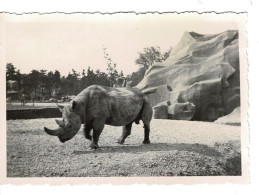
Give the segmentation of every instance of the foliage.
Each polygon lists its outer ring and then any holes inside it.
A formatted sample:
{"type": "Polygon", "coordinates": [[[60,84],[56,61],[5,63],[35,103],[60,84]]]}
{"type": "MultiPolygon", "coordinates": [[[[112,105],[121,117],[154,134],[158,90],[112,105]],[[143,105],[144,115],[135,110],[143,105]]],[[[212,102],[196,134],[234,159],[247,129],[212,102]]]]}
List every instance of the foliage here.
{"type": "MultiPolygon", "coordinates": [[[[81,74],[73,69],[69,72],[67,76],[61,76],[59,70],[51,71],[43,70],[37,71],[39,70],[33,70],[28,74],[20,74],[20,71],[15,68],[11,63],[6,65],[6,80],[19,81],[20,83],[20,87],[18,87],[20,95],[25,94],[27,99],[32,99],[40,101],[44,100],[48,100],[49,98],[54,97],[60,99],[64,96],[77,95],[81,91],[87,87],[91,85],[96,84],[106,86],[112,86],[112,83],[110,83],[113,79],[110,78],[109,74],[107,74],[98,70],[95,71],[88,66],[87,73],[84,68],[81,74]]],[[[114,69],[109,73],[113,73],[110,75],[116,75],[117,70],[114,69]]],[[[6,91],[10,90],[10,87],[7,86],[6,91]]]]}
{"type": "MultiPolygon", "coordinates": [[[[22,77],[22,73],[21,75],[19,68],[17,71],[16,69],[12,63],[8,63],[6,66],[6,80],[7,81],[11,80],[13,81],[17,81],[18,85],[18,88],[20,88],[21,84],[22,77]]],[[[6,88],[7,90],[11,88],[10,87],[7,82],[6,83],[6,88]]]]}
{"type": "MultiPolygon", "coordinates": [[[[53,71],[41,70],[33,70],[28,74],[21,74],[19,69],[18,71],[11,62],[6,65],[6,81],[12,80],[18,82],[18,87],[20,94],[25,94],[29,99],[40,100],[45,100],[51,97],[55,97],[59,99],[63,96],[73,95],[77,95],[81,91],[87,87],[91,85],[96,84],[106,86],[114,86],[114,84],[118,84],[118,78],[124,78],[123,71],[117,72],[117,65],[111,58],[108,52],[107,53],[107,48],[103,47],[104,57],[107,67],[107,72],[102,72],[98,69],[94,71],[91,67],[88,67],[87,72],[84,68],[81,73],[73,69],[67,76],[61,76],[58,70],[53,71]]],[[[149,48],[144,48],[143,52],[139,53],[139,57],[135,60],[136,64],[140,66],[139,70],[127,76],[127,80],[130,82],[132,87],[137,85],[143,78],[146,70],[150,67],[157,62],[161,62],[168,58],[171,48],[167,51],[162,54],[159,47],[151,47],[149,48]]],[[[7,91],[11,89],[10,88],[7,83],[6,89],[7,91]]]]}
{"type": "MultiPolygon", "coordinates": [[[[116,78],[120,77],[119,76],[118,71],[116,69],[117,64],[113,62],[107,51],[107,48],[104,47],[103,49],[104,53],[104,57],[106,61],[107,67],[108,75],[110,83],[110,86],[114,86],[112,85],[116,83],[116,78]]],[[[122,71],[121,74],[123,75],[122,71]]]]}
{"type": "Polygon", "coordinates": [[[173,48],[169,48],[166,52],[162,53],[161,54],[160,47],[153,47],[153,46],[149,48],[144,48],[142,53],[139,53],[139,57],[136,59],[135,63],[141,67],[137,70],[138,71],[132,73],[129,77],[129,79],[131,82],[131,86],[133,87],[137,85],[143,78],[145,74],[146,70],[156,63],[159,63],[165,61],[169,56],[172,49],[173,48]]]}
{"type": "Polygon", "coordinates": [[[153,47],[153,46],[149,48],[145,48],[144,47],[143,52],[139,53],[139,57],[136,59],[135,63],[141,67],[143,67],[147,70],[150,67],[155,63],[158,63],[164,61],[168,58],[170,53],[172,49],[171,47],[167,52],[161,53],[160,48],[161,47],[153,47]]]}

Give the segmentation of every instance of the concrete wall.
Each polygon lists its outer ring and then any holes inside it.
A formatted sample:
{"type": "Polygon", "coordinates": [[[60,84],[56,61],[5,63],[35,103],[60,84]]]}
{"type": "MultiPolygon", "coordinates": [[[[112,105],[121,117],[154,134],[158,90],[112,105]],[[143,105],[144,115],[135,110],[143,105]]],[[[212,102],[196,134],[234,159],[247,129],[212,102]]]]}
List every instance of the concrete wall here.
{"type": "Polygon", "coordinates": [[[62,113],[60,112],[58,108],[40,108],[36,109],[31,109],[7,110],[7,120],[22,119],[28,119],[45,118],[58,118],[62,117],[62,113]]]}

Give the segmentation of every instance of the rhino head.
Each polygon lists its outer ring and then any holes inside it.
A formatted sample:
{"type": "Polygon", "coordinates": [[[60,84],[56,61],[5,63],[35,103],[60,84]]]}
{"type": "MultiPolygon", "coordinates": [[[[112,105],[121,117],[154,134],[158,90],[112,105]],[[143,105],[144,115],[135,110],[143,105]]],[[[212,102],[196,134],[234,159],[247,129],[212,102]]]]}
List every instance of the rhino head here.
{"type": "Polygon", "coordinates": [[[50,135],[54,136],[58,136],[59,140],[63,143],[73,138],[77,133],[80,129],[81,125],[81,121],[80,116],[76,111],[77,111],[76,106],[76,102],[74,101],[72,101],[70,105],[63,106],[59,105],[58,104],[59,109],[62,113],[63,120],[55,120],[56,122],[59,126],[57,129],[52,129],[52,130],[45,127],[44,128],[45,132],[50,135]]]}

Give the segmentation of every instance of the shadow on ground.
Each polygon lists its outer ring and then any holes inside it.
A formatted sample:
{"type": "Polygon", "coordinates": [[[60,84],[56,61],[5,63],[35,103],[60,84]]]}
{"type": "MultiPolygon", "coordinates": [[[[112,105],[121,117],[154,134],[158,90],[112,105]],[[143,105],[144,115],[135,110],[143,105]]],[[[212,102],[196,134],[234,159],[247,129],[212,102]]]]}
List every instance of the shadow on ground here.
{"type": "Polygon", "coordinates": [[[171,151],[175,150],[180,151],[186,151],[190,152],[199,153],[199,154],[213,157],[221,157],[222,155],[221,153],[214,149],[206,145],[200,144],[189,144],[179,143],[175,144],[163,143],[155,143],[153,144],[146,145],[130,146],[125,145],[121,146],[108,146],[102,147],[96,150],[74,151],[73,154],[78,155],[80,155],[92,153],[140,153],[152,151],[171,151]]]}

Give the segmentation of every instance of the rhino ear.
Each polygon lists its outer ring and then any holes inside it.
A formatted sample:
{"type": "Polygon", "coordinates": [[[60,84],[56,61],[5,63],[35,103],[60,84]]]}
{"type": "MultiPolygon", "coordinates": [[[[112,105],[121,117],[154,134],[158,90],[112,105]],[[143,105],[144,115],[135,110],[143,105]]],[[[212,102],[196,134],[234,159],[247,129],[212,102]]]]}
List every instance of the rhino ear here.
{"type": "Polygon", "coordinates": [[[55,119],[56,123],[61,127],[64,127],[64,123],[63,120],[59,120],[55,119]]]}
{"type": "Polygon", "coordinates": [[[58,105],[57,103],[57,105],[59,108],[60,112],[64,112],[63,111],[64,106],[62,105],[58,105]]]}
{"type": "Polygon", "coordinates": [[[71,102],[71,108],[72,110],[76,110],[77,106],[77,102],[73,100],[71,102]]]}

